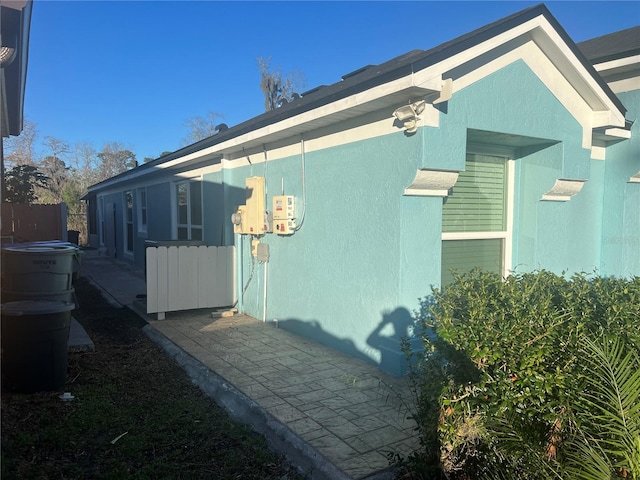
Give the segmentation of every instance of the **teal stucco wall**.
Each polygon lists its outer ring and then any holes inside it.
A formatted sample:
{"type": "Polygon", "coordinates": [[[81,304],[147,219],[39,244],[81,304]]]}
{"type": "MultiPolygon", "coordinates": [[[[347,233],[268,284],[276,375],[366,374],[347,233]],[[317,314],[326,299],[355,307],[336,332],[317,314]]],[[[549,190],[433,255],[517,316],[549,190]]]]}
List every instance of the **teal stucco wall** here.
{"type": "MultiPolygon", "coordinates": [[[[454,93],[452,100],[440,106],[439,127],[422,127],[412,136],[401,131],[344,144],[318,147],[323,138],[321,132],[309,132],[304,157],[304,190],[302,139],[290,138],[288,156],[267,162],[242,163],[242,158],[203,175],[204,240],[210,245],[237,245],[236,287],[241,311],[380,366],[384,371],[403,374],[405,361],[399,347],[402,336],[411,333],[412,314],[441,279],[442,197],[406,196],[403,191],[414,181],[417,169],[463,170],[470,138],[488,151],[511,148],[513,160],[512,266],[516,271],[550,270],[558,273],[597,272],[608,275],[640,275],[640,184],[627,182],[640,168],[640,124],[634,123],[631,140],[608,147],[606,161],[590,159],[590,150],[582,148],[583,128],[523,61],[518,61],[454,93]],[[305,217],[300,229],[290,236],[264,235],[259,240],[269,246],[269,263],[258,262],[250,253],[250,237],[234,234],[230,218],[237,206],[245,203],[245,179],[254,176],[265,176],[268,211],[274,195],[295,195],[298,221],[305,217]],[[550,202],[540,200],[558,179],[585,180],[583,189],[568,202],[550,202]]],[[[147,187],[148,239],[171,239],[172,178],[163,178],[155,185],[147,187]]],[[[638,117],[640,93],[620,95],[633,120],[638,117]]],[[[136,236],[135,262],[144,265],[144,236],[136,236]]],[[[118,205],[116,223],[122,229],[122,193],[106,198],[118,205]]],[[[363,123],[393,118],[392,110],[361,119],[363,123]]],[[[351,119],[349,124],[332,126],[337,131],[358,122],[351,119]]],[[[118,252],[122,251],[123,234],[119,233],[118,252]]]]}
{"type": "Polygon", "coordinates": [[[619,98],[628,110],[626,118],[634,122],[631,131],[631,139],[619,142],[609,147],[603,167],[604,194],[602,224],[603,233],[602,242],[601,273],[605,275],[611,275],[628,277],[633,276],[640,276],[640,183],[629,182],[630,177],[640,172],[640,90],[620,94],[619,98]]]}
{"type": "MultiPolygon", "coordinates": [[[[399,338],[406,333],[419,297],[426,295],[439,280],[438,260],[440,247],[439,228],[433,228],[434,221],[438,226],[442,200],[438,198],[403,197],[404,188],[413,180],[418,163],[415,151],[420,149],[420,139],[396,134],[305,153],[306,204],[304,222],[299,231],[290,236],[266,235],[261,241],[269,245],[271,258],[266,266],[251,260],[248,254],[249,240],[242,238],[240,286],[244,287],[251,280],[242,298],[242,309],[254,317],[271,321],[277,319],[279,326],[310,337],[344,352],[372,362],[389,364],[388,370],[400,369],[399,338]],[[264,268],[267,268],[267,306],[265,317],[264,300],[264,268]]],[[[267,200],[281,193],[284,180],[285,194],[296,195],[298,216],[303,210],[301,154],[269,163],[266,178],[267,200]]],[[[263,164],[230,170],[229,178],[238,188],[244,186],[245,177],[263,174],[263,164]]]]}
{"type": "Polygon", "coordinates": [[[600,265],[601,207],[601,187],[598,181],[591,181],[591,167],[590,150],[582,148],[583,128],[522,60],[512,64],[455,94],[441,116],[440,127],[429,132],[430,141],[425,149],[426,165],[434,165],[438,168],[457,169],[461,167],[460,151],[464,152],[465,145],[460,145],[461,131],[467,133],[469,129],[499,133],[501,138],[511,138],[503,144],[497,143],[496,147],[512,147],[514,151],[515,169],[512,266],[518,271],[546,269],[556,272],[592,271],[600,265]],[[581,192],[567,202],[555,202],[541,201],[542,195],[551,189],[557,179],[587,180],[581,192]],[[450,124],[455,135],[447,134],[450,124]],[[446,142],[444,146],[438,143],[442,137],[446,142]],[[447,156],[446,151],[454,152],[454,156],[447,156]],[[429,148],[430,143],[437,146],[433,149],[429,148]]]}
{"type": "MultiPolygon", "coordinates": [[[[423,127],[413,136],[397,133],[306,153],[306,208],[303,226],[293,236],[283,237],[270,233],[260,240],[269,245],[271,258],[266,265],[251,259],[249,238],[237,236],[239,261],[238,286],[241,292],[241,310],[257,318],[277,322],[280,326],[376,364],[393,373],[402,373],[404,360],[399,350],[401,336],[409,332],[412,312],[440,281],[442,197],[403,196],[404,189],[412,182],[417,168],[463,170],[469,129],[495,132],[513,140],[515,167],[512,265],[519,271],[546,269],[559,273],[597,270],[601,264],[601,249],[604,182],[609,163],[590,159],[590,150],[582,148],[582,126],[521,60],[459,91],[441,110],[439,127],[423,127]],[[552,188],[557,178],[586,180],[583,189],[568,202],[541,202],[541,196],[552,188]]],[[[272,162],[231,169],[206,179],[223,183],[240,192],[247,177],[266,174],[267,206],[285,183],[285,193],[296,196],[298,217],[302,210],[301,156],[295,155],[272,162]]],[[[238,204],[244,203],[241,197],[224,205],[225,222],[238,204]]],[[[223,236],[229,241],[229,229],[223,236]]]]}

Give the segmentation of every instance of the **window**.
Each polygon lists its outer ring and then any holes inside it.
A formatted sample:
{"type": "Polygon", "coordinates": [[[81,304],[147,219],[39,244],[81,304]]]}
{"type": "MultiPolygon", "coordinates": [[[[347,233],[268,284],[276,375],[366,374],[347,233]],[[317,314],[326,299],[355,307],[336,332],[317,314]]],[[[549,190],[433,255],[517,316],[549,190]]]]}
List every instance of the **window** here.
{"type": "Polygon", "coordinates": [[[444,199],[442,223],[442,264],[441,281],[443,286],[452,282],[451,269],[455,270],[459,273],[465,273],[476,267],[507,276],[510,259],[510,202],[509,198],[510,172],[509,162],[506,158],[486,155],[468,154],[466,161],[466,168],[460,175],[449,196],[444,199]]]}
{"type": "Polygon", "coordinates": [[[125,225],[125,252],[133,255],[134,243],[134,236],[133,213],[133,191],[127,191],[124,193],[125,225]]]}
{"type": "Polygon", "coordinates": [[[202,240],[203,236],[202,231],[202,202],[201,181],[186,181],[176,184],[177,215],[176,238],[179,240],[202,240]]]}
{"type": "Polygon", "coordinates": [[[146,188],[141,188],[137,190],[138,198],[137,206],[138,220],[138,232],[143,233],[147,233],[147,205],[146,188]]]}

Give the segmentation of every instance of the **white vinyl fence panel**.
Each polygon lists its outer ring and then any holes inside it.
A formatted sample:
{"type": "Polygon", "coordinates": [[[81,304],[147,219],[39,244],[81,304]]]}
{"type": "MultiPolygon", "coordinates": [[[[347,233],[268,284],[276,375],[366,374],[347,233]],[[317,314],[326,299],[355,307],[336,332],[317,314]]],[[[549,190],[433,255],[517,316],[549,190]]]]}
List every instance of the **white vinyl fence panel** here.
{"type": "Polygon", "coordinates": [[[147,282],[147,313],[159,313],[158,318],[163,318],[165,312],[204,308],[224,307],[233,305],[235,300],[235,287],[234,264],[235,247],[181,246],[146,247],[147,282]]]}

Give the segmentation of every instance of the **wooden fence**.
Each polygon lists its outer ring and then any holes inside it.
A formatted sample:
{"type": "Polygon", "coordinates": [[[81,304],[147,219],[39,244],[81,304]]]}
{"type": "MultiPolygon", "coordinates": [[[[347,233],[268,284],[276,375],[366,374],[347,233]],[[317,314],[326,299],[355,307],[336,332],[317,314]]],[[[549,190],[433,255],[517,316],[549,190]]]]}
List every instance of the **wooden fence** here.
{"type": "Polygon", "coordinates": [[[164,319],[164,312],[203,308],[225,307],[233,305],[235,298],[235,278],[234,269],[235,247],[181,246],[146,247],[146,254],[147,313],[158,313],[158,319],[164,319]]]}
{"type": "Polygon", "coordinates": [[[53,240],[67,240],[67,210],[65,204],[50,205],[40,204],[23,204],[1,203],[1,233],[3,243],[11,243],[53,240]]]}

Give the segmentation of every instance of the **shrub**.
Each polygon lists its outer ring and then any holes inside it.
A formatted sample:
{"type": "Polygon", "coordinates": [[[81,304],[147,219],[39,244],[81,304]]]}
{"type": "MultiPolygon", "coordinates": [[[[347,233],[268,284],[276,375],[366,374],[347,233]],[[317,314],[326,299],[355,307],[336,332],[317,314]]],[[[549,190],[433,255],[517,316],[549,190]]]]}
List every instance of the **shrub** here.
{"type": "MultiPolygon", "coordinates": [[[[450,478],[514,478],[527,479],[576,478],[567,474],[581,450],[576,445],[596,442],[604,453],[597,458],[615,475],[639,478],[637,455],[633,457],[634,436],[640,433],[640,408],[603,410],[584,390],[594,391],[595,385],[614,391],[624,382],[632,405],[639,405],[640,379],[628,374],[640,370],[640,277],[629,280],[575,275],[569,279],[546,271],[513,275],[505,280],[494,274],[476,270],[464,275],[456,275],[453,283],[423,300],[418,318],[422,328],[423,353],[411,372],[418,399],[417,419],[423,450],[409,460],[414,464],[425,463],[450,478]],[[613,439],[611,432],[599,427],[604,410],[610,415],[625,415],[626,433],[613,439]],[[606,358],[614,354],[619,355],[610,361],[625,359],[625,368],[613,373],[606,368],[606,358]],[[617,450],[608,443],[620,441],[624,435],[632,439],[617,450]],[[598,348],[608,355],[595,355],[593,348],[598,348]],[[608,378],[601,378],[605,371],[611,372],[608,378]]],[[[607,397],[609,402],[621,401],[618,392],[607,397]]]]}

